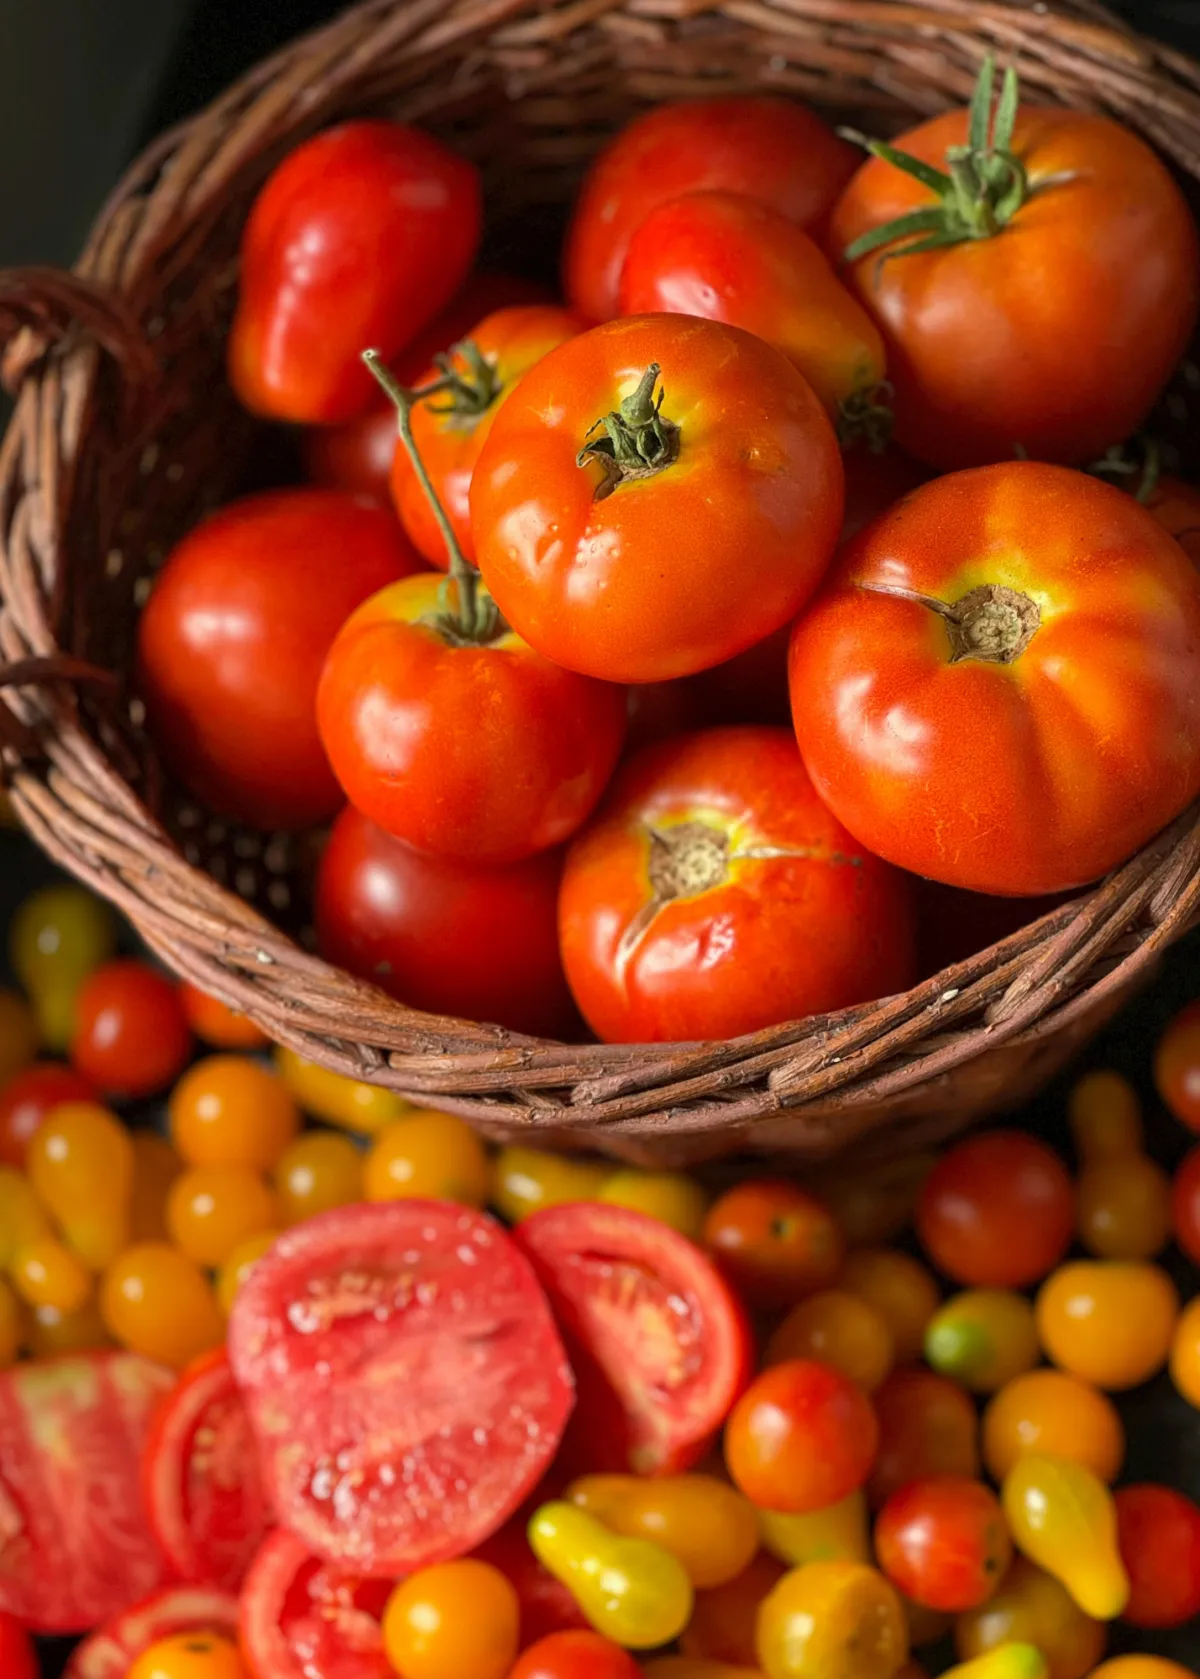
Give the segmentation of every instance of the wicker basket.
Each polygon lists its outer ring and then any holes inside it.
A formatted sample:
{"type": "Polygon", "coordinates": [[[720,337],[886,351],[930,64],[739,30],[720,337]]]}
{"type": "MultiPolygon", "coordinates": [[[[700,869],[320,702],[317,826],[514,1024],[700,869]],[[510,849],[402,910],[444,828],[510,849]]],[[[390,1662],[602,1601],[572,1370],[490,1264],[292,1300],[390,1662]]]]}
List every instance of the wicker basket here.
{"type": "MultiPolygon", "coordinates": [[[[899,997],[727,1042],[680,1046],[563,1046],[412,1012],[306,953],[301,934],[314,842],[231,831],[164,784],[140,735],[138,706],[123,693],[135,616],[156,565],[175,538],[238,481],[253,435],[222,389],[222,342],[231,307],[240,224],[267,171],[297,142],[337,118],[383,113],[424,123],[482,163],[491,213],[490,255],[555,243],[575,180],[600,139],[650,102],[715,91],[784,90],[876,131],[966,100],[986,49],[1017,62],[1029,98],[1109,111],[1141,131],[1193,181],[1200,176],[1200,66],[1128,33],[1088,0],[1048,6],[972,0],[371,0],[256,69],[210,108],[157,142],[114,192],[73,275],[37,270],[0,275],[0,317],[11,330],[3,369],[17,406],[0,455],[0,740],[17,812],[48,853],[122,909],[168,965],[251,1016],[300,1054],[466,1116],[489,1134],[669,1166],[737,1152],[813,1158],[861,1140],[862,1151],[926,1142],[1034,1090],[1102,1024],[1200,911],[1200,817],[1194,809],[1096,891],[899,997]]],[[[1176,392],[1164,412],[1188,466],[1187,401],[1176,392]]]]}

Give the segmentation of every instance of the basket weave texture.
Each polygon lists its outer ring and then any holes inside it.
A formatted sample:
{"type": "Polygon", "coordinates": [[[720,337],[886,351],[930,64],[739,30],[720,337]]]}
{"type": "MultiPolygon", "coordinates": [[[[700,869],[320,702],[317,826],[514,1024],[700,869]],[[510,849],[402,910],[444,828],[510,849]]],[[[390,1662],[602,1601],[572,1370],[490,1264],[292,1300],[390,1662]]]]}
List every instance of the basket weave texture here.
{"type": "MultiPolygon", "coordinates": [[[[162,556],[195,519],[236,486],[253,434],[222,388],[223,338],[231,311],[240,225],[267,172],[298,142],[336,119],[383,113],[427,126],[481,163],[492,222],[485,251],[496,262],[556,240],[578,175],[602,139],[650,103],[699,94],[767,90],[798,95],[832,117],[887,132],[967,98],[985,51],[1018,65],[1026,99],[1101,110],[1140,130],[1178,169],[1190,191],[1200,179],[1200,66],[1123,28],[1089,0],[1028,5],[982,0],[370,0],[257,68],[212,106],[156,142],[114,191],[73,274],[37,269],[0,274],[5,379],[17,402],[0,454],[0,748],[18,815],[51,856],[122,909],[169,966],[246,1013],[302,1055],[468,1117],[489,1135],[669,1166],[737,1152],[817,1158],[858,1142],[860,1153],[928,1142],[1037,1088],[1105,1021],[1200,912],[1200,814],[1194,809],[1095,891],[900,996],[729,1042],[676,1046],[561,1045],[413,1012],[309,954],[298,938],[316,840],[232,831],[165,784],[140,733],[139,705],[124,692],[136,613],[162,556]]],[[[1184,380],[1160,416],[1184,471],[1197,460],[1184,380]]]]}

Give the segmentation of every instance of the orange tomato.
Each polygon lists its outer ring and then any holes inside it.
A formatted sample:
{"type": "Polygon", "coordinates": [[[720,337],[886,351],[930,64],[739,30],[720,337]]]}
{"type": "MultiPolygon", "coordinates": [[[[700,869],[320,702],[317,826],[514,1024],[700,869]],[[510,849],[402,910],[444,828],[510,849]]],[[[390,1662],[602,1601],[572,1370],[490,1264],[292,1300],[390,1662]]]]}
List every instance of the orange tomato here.
{"type": "Polygon", "coordinates": [[[1049,1277],[1039,1293],[1036,1311],[1041,1341],[1052,1361],[1075,1375],[1107,1390],[1119,1391],[1145,1382],[1167,1363],[1179,1310],[1179,1296],[1170,1278],[1159,1267],[1144,1263],[1109,1260],[1066,1264],[1049,1277]]]}
{"type": "Polygon", "coordinates": [[[833,1284],[843,1263],[844,1245],[837,1223],[819,1200],[782,1178],[743,1181],[718,1198],[709,1210],[703,1226],[702,1241],[734,1288],[747,1300],[756,1305],[786,1305],[833,1284]]]}
{"type": "Polygon", "coordinates": [[[853,1250],[847,1255],[838,1280],[838,1287],[858,1296],[874,1309],[891,1331],[898,1366],[920,1358],[928,1325],[939,1305],[938,1287],[927,1268],[910,1255],[897,1250],[868,1247],[853,1250]]]}
{"type": "Polygon", "coordinates": [[[815,1359],[831,1366],[868,1393],[877,1388],[890,1371],[894,1357],[892,1333],[877,1312],[864,1299],[836,1288],[818,1293],[795,1305],[768,1341],[763,1362],[769,1366],[793,1358],[815,1359]]]}
{"type": "Polygon", "coordinates": [[[1017,1460],[1027,1452],[1061,1457],[1083,1464],[1108,1483],[1116,1479],[1125,1454],[1124,1426],[1112,1401],[1088,1383],[1062,1371],[1039,1369],[1017,1377],[993,1396],[983,1415],[983,1453],[988,1472],[995,1481],[1002,1481],[1017,1460]]]}

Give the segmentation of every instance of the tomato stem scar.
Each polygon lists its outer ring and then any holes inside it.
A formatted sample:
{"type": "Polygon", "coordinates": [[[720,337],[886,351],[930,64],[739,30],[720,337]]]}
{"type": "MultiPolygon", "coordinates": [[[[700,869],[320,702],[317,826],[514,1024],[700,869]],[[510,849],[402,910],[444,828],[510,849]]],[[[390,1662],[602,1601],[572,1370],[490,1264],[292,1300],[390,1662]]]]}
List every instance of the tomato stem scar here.
{"type": "Polygon", "coordinates": [[[634,391],[618,407],[593,423],[575,462],[581,468],[594,459],[604,468],[604,479],[595,492],[595,500],[604,499],[624,481],[653,476],[668,466],[679,456],[680,428],[661,412],[665,391],[655,389],[661,370],[658,363],[650,363],[634,391]],[[593,439],[593,434],[602,428],[606,435],[593,439]]]}
{"type": "Polygon", "coordinates": [[[1036,602],[1026,594],[1003,585],[986,584],[973,589],[952,604],[900,586],[859,582],[856,586],[865,592],[909,601],[923,606],[940,616],[946,624],[952,664],[968,658],[1005,665],[1013,663],[1031,642],[1041,624],[1041,612],[1036,602]]]}

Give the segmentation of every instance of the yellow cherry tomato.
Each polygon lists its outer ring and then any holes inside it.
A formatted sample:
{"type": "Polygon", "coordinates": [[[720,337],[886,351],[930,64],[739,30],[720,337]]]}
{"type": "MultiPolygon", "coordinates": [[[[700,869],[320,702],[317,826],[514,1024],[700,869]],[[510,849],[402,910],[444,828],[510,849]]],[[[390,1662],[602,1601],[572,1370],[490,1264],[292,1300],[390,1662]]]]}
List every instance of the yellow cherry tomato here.
{"type": "Polygon", "coordinates": [[[373,1135],[393,1120],[416,1111],[412,1106],[390,1090],[339,1074],[301,1057],[281,1044],[273,1051],[276,1070],[300,1107],[313,1117],[363,1135],[373,1135]]]}
{"type": "Polygon", "coordinates": [[[170,1136],[184,1161],[195,1167],[242,1167],[261,1172],[270,1170],[300,1131],[301,1119],[297,1104],[285,1083],[266,1066],[246,1055],[218,1054],[197,1061],[177,1082],[167,1105],[170,1136]]]}
{"type": "Polygon", "coordinates": [[[1068,1118],[1076,1150],[1082,1163],[1092,1163],[1140,1154],[1145,1146],[1140,1098],[1131,1083],[1119,1073],[1109,1070],[1097,1070],[1080,1077],[1068,1095],[1068,1118]]]}
{"type": "Polygon", "coordinates": [[[1171,1180],[1157,1163],[1145,1155],[1130,1154],[1119,1157],[1101,1159],[1085,1164],[1077,1185],[1077,1231],[1083,1247],[1099,1258],[1121,1260],[1149,1260],[1162,1251],[1171,1238],[1171,1180]]]}
{"type": "Polygon", "coordinates": [[[867,1301],[891,1331],[896,1365],[908,1364],[921,1356],[926,1328],[938,1307],[940,1298],[936,1282],[927,1268],[909,1254],[885,1248],[861,1248],[848,1252],[837,1287],[867,1301]]]}
{"type": "Polygon", "coordinates": [[[517,1656],[519,1641],[519,1605],[516,1591],[503,1573],[483,1561],[466,1558],[419,1570],[397,1585],[388,1600],[382,1622],[384,1648],[389,1661],[403,1679],[488,1679],[504,1679],[517,1656]]]}
{"type": "Polygon", "coordinates": [[[804,1176],[800,1186],[817,1196],[834,1215],[849,1248],[884,1244],[901,1234],[912,1219],[920,1189],[938,1157],[932,1152],[921,1152],[853,1167],[831,1166],[804,1176]]]}
{"type": "Polygon", "coordinates": [[[765,1599],[759,1612],[757,1638],[759,1661],[768,1679],[892,1679],[908,1658],[908,1631],[899,1595],[878,1570],[852,1561],[813,1562],[788,1572],[765,1599]]]}
{"type": "Polygon", "coordinates": [[[157,1642],[136,1659],[126,1675],[126,1679],[254,1679],[234,1640],[206,1631],[192,1631],[172,1635],[157,1642]]]}
{"type": "Polygon", "coordinates": [[[488,1194],[489,1170],[486,1150],[479,1136],[460,1118],[437,1111],[416,1110],[389,1123],[376,1135],[366,1157],[363,1176],[364,1195],[370,1201],[423,1197],[449,1200],[475,1207],[483,1207],[488,1194]]]}
{"type": "Polygon", "coordinates": [[[1172,1342],[1169,1367],[1172,1380],[1179,1393],[1193,1406],[1200,1408],[1200,1295],[1188,1303],[1178,1319],[1172,1342]]]}
{"type": "Polygon", "coordinates": [[[110,1347],[113,1342],[102,1316],[98,1297],[94,1292],[79,1310],[67,1315],[50,1306],[35,1308],[30,1316],[28,1339],[29,1351],[34,1358],[48,1358],[110,1347]]]}
{"type": "Polygon", "coordinates": [[[276,1165],[273,1176],[275,1190],[285,1224],[294,1224],[321,1212],[363,1199],[364,1165],[363,1155],[350,1138],[332,1130],[315,1130],[303,1134],[285,1150],[276,1165]]]}
{"type": "Polygon", "coordinates": [[[1031,1644],[1012,1642],[1000,1646],[984,1655],[946,1670],[942,1673],[942,1679],[1047,1679],[1047,1665],[1039,1650],[1031,1644]]]}
{"type": "Polygon", "coordinates": [[[220,1268],[217,1279],[217,1297],[221,1310],[228,1316],[239,1291],[256,1264],[270,1248],[281,1233],[278,1228],[266,1228],[237,1245],[220,1268]]]}
{"type": "Polygon", "coordinates": [[[684,1655],[664,1657],[642,1664],[642,1670],[647,1679],[762,1679],[758,1668],[749,1668],[718,1661],[684,1655]]]}
{"type": "Polygon", "coordinates": [[[33,1003],[45,1046],[59,1053],[67,1050],[74,1028],[75,1001],[84,979],[116,953],[116,921],[112,911],[94,895],[72,884],[48,887],[26,898],[14,916],[9,931],[9,947],[13,969],[33,1003]]]}
{"type": "Polygon", "coordinates": [[[1061,1582],[1022,1556],[1016,1556],[998,1589],[986,1603],[957,1617],[954,1634],[956,1651],[962,1662],[978,1658],[1011,1641],[1035,1645],[1047,1663],[1048,1679],[1085,1679],[1103,1655],[1107,1635],[1103,1624],[1084,1614],[1061,1582]]]}
{"type": "Polygon", "coordinates": [[[517,1146],[509,1146],[501,1149],[493,1162],[489,1198],[491,1204],[505,1221],[513,1224],[541,1209],[573,1201],[595,1200],[613,1171],[612,1167],[598,1163],[517,1146]]]}
{"type": "Polygon", "coordinates": [[[1167,1363],[1179,1310],[1179,1298],[1173,1282],[1161,1268],[1150,1264],[1120,1261],[1079,1261],[1063,1265],[1046,1280],[1038,1294],[1036,1310],[1041,1343],[1054,1363],[1105,1390],[1119,1391],[1145,1383],[1167,1363]]]}
{"type": "Polygon", "coordinates": [[[0,1270],[7,1270],[15,1254],[22,1248],[50,1233],[50,1222],[29,1178],[14,1168],[0,1165],[0,1270]]]}
{"type": "Polygon", "coordinates": [[[10,1274],[14,1287],[27,1304],[33,1307],[51,1307],[68,1316],[82,1309],[93,1294],[93,1276],[76,1256],[57,1238],[46,1235],[18,1249],[10,1264],[10,1274]]]}
{"type": "Polygon", "coordinates": [[[0,988],[0,1086],[4,1085],[18,1072],[34,1059],[40,1043],[40,1029],[33,1010],[23,997],[11,990],[0,988]]]}
{"type": "Polygon", "coordinates": [[[630,1168],[616,1171],[603,1182],[596,1196],[598,1200],[631,1208],[654,1217],[694,1241],[700,1239],[709,1199],[696,1181],[684,1174],[651,1172],[630,1168]]]}
{"type": "Polygon", "coordinates": [[[868,1393],[878,1387],[892,1368],[894,1346],[892,1332],[878,1312],[868,1301],[843,1289],[830,1289],[811,1295],[792,1308],[767,1343],[763,1361],[767,1366],[793,1359],[811,1359],[830,1365],[868,1393]]]}
{"type": "Polygon", "coordinates": [[[134,1159],[131,1135],[114,1114],[94,1103],[68,1103],[51,1110],[27,1144],[26,1167],[34,1190],[56,1221],[65,1239],[81,1260],[93,1271],[103,1270],[127,1244],[130,1238],[134,1159]]]}
{"type": "Polygon", "coordinates": [[[1087,1383],[1059,1370],[1039,1369],[1011,1381],[992,1398],[984,1413],[982,1437],[984,1461],[992,1479],[1000,1483],[1022,1454],[1033,1453],[1062,1457],[1082,1464],[1107,1483],[1116,1480],[1125,1455],[1125,1430],[1116,1408],[1106,1396],[1087,1383]]]}
{"type": "Polygon", "coordinates": [[[107,1329],[120,1344],[155,1361],[179,1369],[223,1342],[225,1327],[213,1292],[199,1267],[177,1249],[162,1243],[142,1243],[127,1248],[104,1274],[101,1292],[101,1309],[107,1329]]]}
{"type": "Polygon", "coordinates": [[[728,1483],[699,1473],[649,1480],[631,1475],[605,1474],[582,1477],[571,1484],[565,1495],[571,1503],[588,1512],[610,1530],[626,1537],[651,1539],[682,1562],[694,1587],[706,1590],[723,1584],[743,1573],[758,1549],[758,1516],[749,1501],[728,1483]]]}
{"type": "Polygon", "coordinates": [[[1078,1463],[1046,1456],[1028,1455],[1019,1459],[1004,1479],[1001,1498],[1014,1543],[1025,1556],[1062,1583],[1080,1609],[1095,1620],[1106,1621],[1119,1616],[1129,1598],[1130,1584],[1118,1550],[1116,1507],[1110,1491],[1096,1475],[1078,1463]]]}
{"type": "Polygon", "coordinates": [[[265,1231],[277,1228],[281,1222],[279,1205],[275,1195],[256,1171],[246,1167],[193,1167],[181,1174],[169,1191],[166,1213],[169,1235],[180,1250],[197,1264],[208,1269],[221,1267],[240,1244],[265,1231]]]}
{"type": "Polygon", "coordinates": [[[1195,1679],[1194,1671],[1170,1660],[1152,1655],[1132,1654],[1111,1659],[1095,1668],[1089,1679],[1195,1679]]]}
{"type": "Polygon", "coordinates": [[[793,1567],[817,1561],[837,1560],[869,1563],[871,1556],[868,1517],[865,1496],[860,1490],[833,1505],[807,1514],[792,1514],[759,1510],[759,1520],[762,1543],[779,1560],[793,1567]]]}
{"type": "Polygon", "coordinates": [[[1038,1364],[1040,1353],[1034,1309],[1022,1295],[1007,1289],[971,1289],[955,1295],[938,1309],[927,1327],[924,1344],[926,1360],[935,1371],[957,1381],[975,1393],[992,1393],[1038,1364]]]}
{"type": "Polygon", "coordinates": [[[0,1370],[7,1368],[17,1360],[24,1337],[25,1326],[20,1303],[12,1287],[4,1278],[0,1276],[0,1370]]]}
{"type": "Polygon", "coordinates": [[[587,1620],[603,1635],[628,1649],[652,1649],[675,1640],[687,1624],[693,1607],[693,1589],[682,1563],[662,1546],[646,1539],[618,1536],[585,1511],[563,1500],[543,1504],[532,1516],[528,1530],[530,1544],[539,1561],[571,1592],[587,1620]]]}

